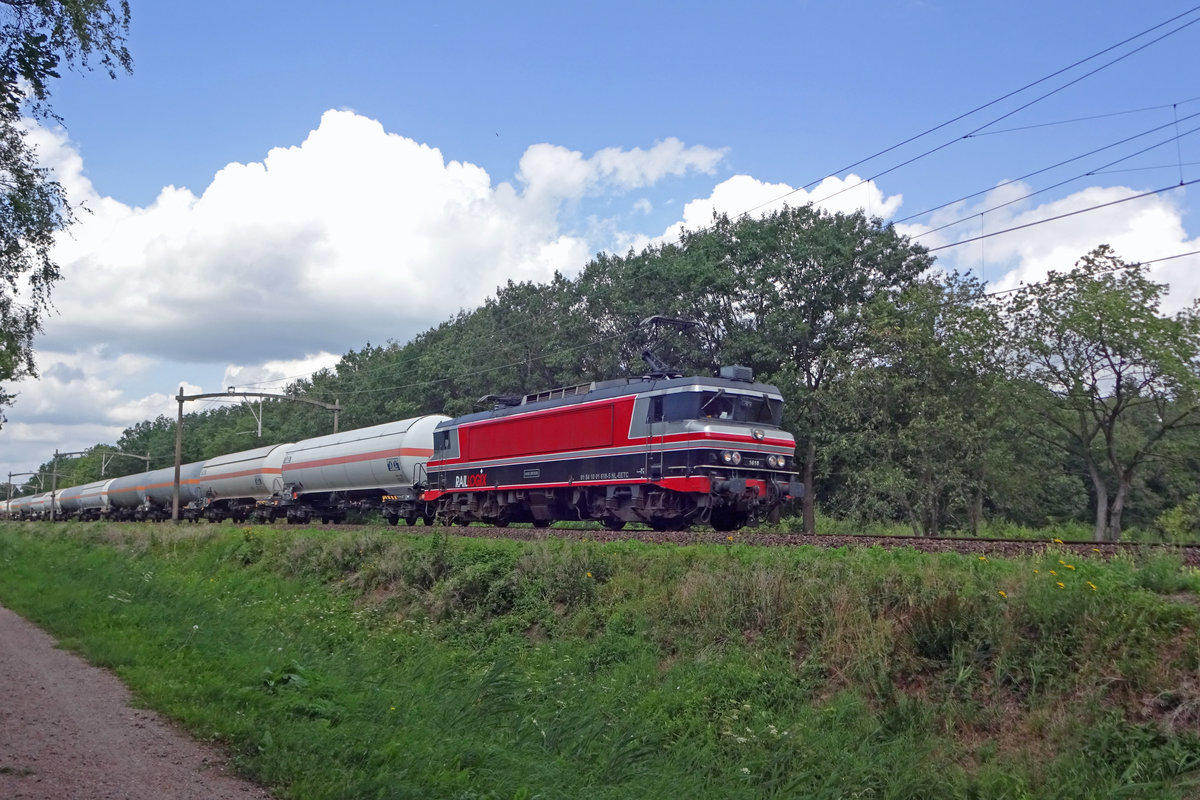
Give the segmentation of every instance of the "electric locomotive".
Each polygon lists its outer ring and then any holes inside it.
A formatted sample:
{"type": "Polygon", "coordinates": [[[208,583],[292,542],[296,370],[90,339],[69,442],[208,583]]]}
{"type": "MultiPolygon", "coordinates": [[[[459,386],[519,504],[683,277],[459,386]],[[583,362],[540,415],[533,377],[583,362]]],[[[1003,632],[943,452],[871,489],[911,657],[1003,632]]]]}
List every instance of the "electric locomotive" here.
{"type": "Polygon", "coordinates": [[[426,466],[425,501],[436,505],[440,519],[455,524],[529,522],[541,528],[557,520],[595,520],[614,530],[636,521],[664,531],[705,523],[723,532],[777,517],[784,502],[802,495],[803,485],[795,480],[795,438],[781,428],[783,399],[777,387],[755,382],[748,367],[724,367],[716,378],[657,375],[589,383],[520,397],[492,398],[494,409],[440,422],[434,430],[434,453],[426,466]]]}

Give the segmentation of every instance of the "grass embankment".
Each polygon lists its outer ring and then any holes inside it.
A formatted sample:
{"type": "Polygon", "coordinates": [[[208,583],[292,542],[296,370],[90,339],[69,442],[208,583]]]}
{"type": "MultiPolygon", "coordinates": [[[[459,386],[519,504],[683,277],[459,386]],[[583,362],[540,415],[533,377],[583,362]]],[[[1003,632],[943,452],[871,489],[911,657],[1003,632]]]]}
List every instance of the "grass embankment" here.
{"type": "Polygon", "coordinates": [[[40,624],[95,663],[113,668],[143,702],[180,720],[200,737],[224,743],[242,771],[293,798],[737,798],[1166,798],[1190,796],[1200,763],[1199,578],[1172,560],[1070,561],[1052,551],[1034,560],[996,560],[886,551],[763,550],[742,545],[679,548],[563,542],[519,543],[378,532],[346,534],[260,528],[95,525],[0,525],[0,602],[40,624]]]}

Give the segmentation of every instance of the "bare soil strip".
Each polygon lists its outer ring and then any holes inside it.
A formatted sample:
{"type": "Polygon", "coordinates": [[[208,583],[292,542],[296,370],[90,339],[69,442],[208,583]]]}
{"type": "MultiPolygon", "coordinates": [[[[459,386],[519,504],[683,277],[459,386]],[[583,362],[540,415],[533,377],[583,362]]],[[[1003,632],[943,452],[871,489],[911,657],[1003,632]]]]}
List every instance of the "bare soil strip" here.
{"type": "Polygon", "coordinates": [[[226,773],[226,759],[218,750],[197,743],[152,712],[130,707],[130,692],[110,673],[92,666],[75,655],[56,648],[54,639],[19,616],[0,606],[0,798],[28,800],[163,800],[244,800],[271,797],[263,788],[226,773]]]}

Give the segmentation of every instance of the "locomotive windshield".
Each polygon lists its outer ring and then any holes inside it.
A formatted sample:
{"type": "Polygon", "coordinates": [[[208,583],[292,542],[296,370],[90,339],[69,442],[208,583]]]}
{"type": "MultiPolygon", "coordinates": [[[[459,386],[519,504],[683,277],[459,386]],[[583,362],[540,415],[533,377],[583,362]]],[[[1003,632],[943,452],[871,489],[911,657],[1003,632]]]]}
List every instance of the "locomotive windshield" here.
{"type": "Polygon", "coordinates": [[[729,393],[723,389],[701,392],[679,392],[651,398],[650,422],[663,422],[703,419],[718,419],[767,426],[780,427],[782,420],[782,400],[764,395],[750,395],[729,393]]]}

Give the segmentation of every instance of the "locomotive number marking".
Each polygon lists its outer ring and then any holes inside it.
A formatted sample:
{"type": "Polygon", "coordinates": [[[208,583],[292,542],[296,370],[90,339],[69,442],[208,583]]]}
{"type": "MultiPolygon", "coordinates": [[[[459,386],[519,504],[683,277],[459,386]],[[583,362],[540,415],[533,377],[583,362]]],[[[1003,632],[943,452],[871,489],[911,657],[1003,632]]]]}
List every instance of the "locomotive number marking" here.
{"type": "Polygon", "coordinates": [[[581,474],[577,480],[585,481],[614,480],[629,479],[631,474],[627,471],[621,471],[619,472],[613,472],[593,473],[581,474]]]}
{"type": "Polygon", "coordinates": [[[455,488],[484,488],[488,485],[486,472],[477,474],[463,475],[455,476],[455,488]]]}

